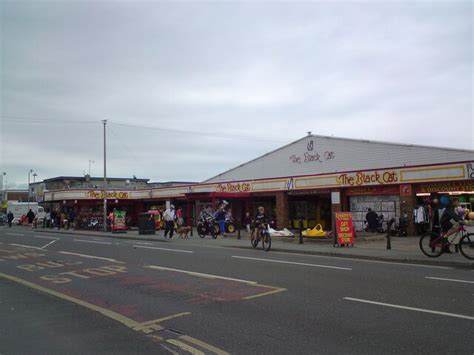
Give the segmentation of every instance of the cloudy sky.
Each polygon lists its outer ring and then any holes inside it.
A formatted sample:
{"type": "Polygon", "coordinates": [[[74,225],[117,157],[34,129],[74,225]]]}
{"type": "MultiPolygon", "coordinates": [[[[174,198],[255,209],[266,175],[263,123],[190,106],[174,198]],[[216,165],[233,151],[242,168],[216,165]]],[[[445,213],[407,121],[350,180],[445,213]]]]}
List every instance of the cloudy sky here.
{"type": "Polygon", "coordinates": [[[108,172],[110,176],[139,176],[157,181],[174,180],[203,180],[305,135],[307,130],[317,134],[474,149],[473,100],[473,6],[471,1],[277,2],[227,2],[11,1],[1,0],[0,170],[7,172],[8,187],[26,185],[28,169],[34,169],[40,179],[61,175],[83,175],[92,159],[92,175],[102,175],[102,119],[108,119],[108,172]]]}

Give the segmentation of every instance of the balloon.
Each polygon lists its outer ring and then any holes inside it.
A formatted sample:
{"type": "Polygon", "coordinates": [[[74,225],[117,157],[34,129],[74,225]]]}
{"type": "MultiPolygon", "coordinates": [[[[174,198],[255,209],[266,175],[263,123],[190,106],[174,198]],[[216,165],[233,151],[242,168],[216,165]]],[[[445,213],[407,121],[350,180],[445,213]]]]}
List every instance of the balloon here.
{"type": "Polygon", "coordinates": [[[466,197],[462,196],[459,196],[458,200],[460,201],[458,202],[466,202],[466,197]]]}
{"type": "Polygon", "coordinates": [[[448,205],[449,201],[449,197],[444,195],[442,196],[441,196],[440,200],[441,204],[446,205],[448,205]]]}
{"type": "Polygon", "coordinates": [[[458,207],[456,210],[456,212],[461,218],[464,217],[465,211],[463,207],[458,207]]]}
{"type": "Polygon", "coordinates": [[[474,203],[474,196],[470,196],[472,197],[469,197],[469,202],[474,203]]]}
{"type": "Polygon", "coordinates": [[[474,220],[474,212],[470,212],[468,215],[468,217],[470,220],[474,220]]]}
{"type": "Polygon", "coordinates": [[[435,197],[432,201],[432,203],[436,205],[437,204],[439,203],[439,200],[436,198],[435,197]]]}

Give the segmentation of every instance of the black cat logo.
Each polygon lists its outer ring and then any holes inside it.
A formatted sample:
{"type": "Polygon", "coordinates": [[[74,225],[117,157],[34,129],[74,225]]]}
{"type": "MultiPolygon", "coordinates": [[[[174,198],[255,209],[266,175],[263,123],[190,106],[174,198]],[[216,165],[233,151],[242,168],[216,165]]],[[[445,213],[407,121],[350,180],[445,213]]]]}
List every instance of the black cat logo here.
{"type": "Polygon", "coordinates": [[[313,146],[313,141],[312,139],[309,143],[308,141],[307,148],[308,151],[312,151],[314,147],[313,146]]]}
{"type": "Polygon", "coordinates": [[[467,167],[468,177],[470,179],[474,179],[474,167],[473,163],[467,163],[467,167]]]}

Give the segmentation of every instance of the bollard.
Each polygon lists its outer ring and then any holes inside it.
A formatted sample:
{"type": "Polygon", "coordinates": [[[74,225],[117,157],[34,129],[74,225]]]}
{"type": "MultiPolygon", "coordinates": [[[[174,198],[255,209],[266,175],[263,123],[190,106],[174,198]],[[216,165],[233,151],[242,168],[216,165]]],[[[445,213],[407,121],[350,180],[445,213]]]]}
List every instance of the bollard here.
{"type": "Polygon", "coordinates": [[[239,220],[237,226],[238,240],[242,239],[241,238],[241,224],[239,220]]]}
{"type": "Polygon", "coordinates": [[[303,244],[303,222],[301,219],[299,222],[299,231],[300,229],[299,238],[299,244],[303,244]]]}
{"type": "Polygon", "coordinates": [[[387,237],[387,243],[386,248],[387,250],[391,250],[391,235],[390,230],[387,230],[387,234],[386,239],[387,237]]]}
{"type": "Polygon", "coordinates": [[[190,223],[191,221],[190,226],[191,228],[190,233],[191,238],[193,235],[193,218],[190,218],[190,223]]]}

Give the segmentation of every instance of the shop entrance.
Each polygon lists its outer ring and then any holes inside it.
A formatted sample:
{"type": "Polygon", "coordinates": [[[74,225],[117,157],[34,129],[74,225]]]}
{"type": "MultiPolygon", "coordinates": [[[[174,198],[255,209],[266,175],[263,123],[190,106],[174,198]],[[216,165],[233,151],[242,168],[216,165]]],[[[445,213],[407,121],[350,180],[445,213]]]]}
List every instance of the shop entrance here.
{"type": "Polygon", "coordinates": [[[320,223],[324,230],[332,230],[331,221],[331,199],[329,194],[316,195],[312,195],[306,195],[290,196],[288,197],[289,209],[289,228],[300,228],[299,222],[303,221],[303,228],[313,228],[320,223]]]}

